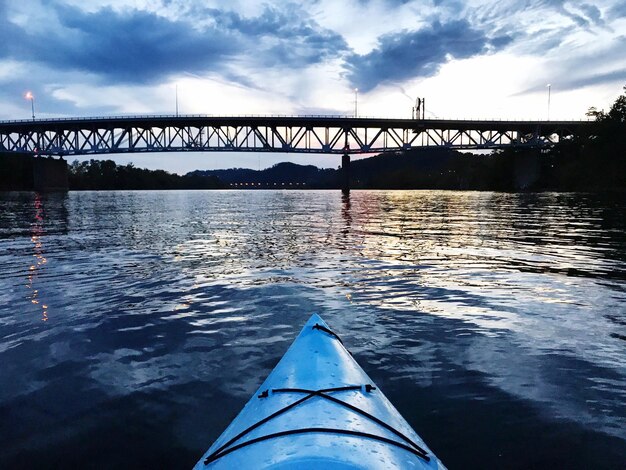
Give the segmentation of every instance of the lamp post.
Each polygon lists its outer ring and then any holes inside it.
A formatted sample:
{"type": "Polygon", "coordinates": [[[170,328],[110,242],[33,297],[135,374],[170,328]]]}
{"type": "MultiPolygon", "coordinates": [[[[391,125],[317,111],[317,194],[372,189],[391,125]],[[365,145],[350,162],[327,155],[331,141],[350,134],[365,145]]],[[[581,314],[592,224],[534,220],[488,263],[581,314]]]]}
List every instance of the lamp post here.
{"type": "Polygon", "coordinates": [[[34,100],[34,96],[32,92],[28,91],[25,95],[25,99],[30,100],[31,102],[32,120],[35,120],[34,100]]]}
{"type": "Polygon", "coordinates": [[[355,101],[354,116],[355,118],[358,117],[358,88],[356,88],[354,89],[355,97],[355,101]]]}
{"type": "Polygon", "coordinates": [[[550,111],[551,93],[551,84],[547,84],[548,92],[548,122],[550,119],[550,111]]]}

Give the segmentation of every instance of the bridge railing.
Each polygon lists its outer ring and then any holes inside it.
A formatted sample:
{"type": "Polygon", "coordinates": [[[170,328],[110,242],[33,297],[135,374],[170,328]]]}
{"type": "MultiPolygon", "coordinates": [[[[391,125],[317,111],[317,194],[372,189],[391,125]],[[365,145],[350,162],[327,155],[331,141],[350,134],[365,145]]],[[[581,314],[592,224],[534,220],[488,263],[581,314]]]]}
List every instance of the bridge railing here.
{"type": "MultiPolygon", "coordinates": [[[[368,116],[359,116],[355,118],[353,115],[310,115],[250,114],[234,115],[212,114],[186,114],[182,115],[162,114],[139,114],[137,115],[84,116],[74,117],[59,117],[28,119],[10,120],[0,120],[0,124],[27,123],[38,122],[43,123],[47,122],[84,121],[130,120],[137,119],[163,119],[208,118],[306,118],[329,119],[378,119],[428,121],[457,121],[480,122],[518,122],[522,123],[543,122],[561,122],[564,120],[511,119],[467,118],[456,118],[452,119],[444,118],[436,118],[416,119],[392,117],[368,116]]],[[[594,119],[588,118],[586,119],[568,119],[567,122],[590,122],[594,119]]]]}
{"type": "MultiPolygon", "coordinates": [[[[49,122],[52,121],[79,121],[102,120],[127,119],[164,119],[189,118],[340,118],[351,119],[355,116],[347,115],[275,115],[253,114],[234,115],[212,114],[181,114],[177,115],[165,114],[142,114],[138,115],[120,115],[98,116],[60,117],[12,120],[0,120],[0,124],[9,123],[49,122]]],[[[377,119],[373,116],[359,116],[359,118],[372,119],[377,119]]]]}

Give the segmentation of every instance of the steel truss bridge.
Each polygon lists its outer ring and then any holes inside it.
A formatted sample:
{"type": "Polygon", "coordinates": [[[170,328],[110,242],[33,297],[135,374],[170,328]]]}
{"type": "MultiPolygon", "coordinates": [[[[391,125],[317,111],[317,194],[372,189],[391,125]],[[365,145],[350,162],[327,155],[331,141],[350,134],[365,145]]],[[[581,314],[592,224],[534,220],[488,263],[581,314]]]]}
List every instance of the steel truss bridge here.
{"type": "Polygon", "coordinates": [[[479,149],[494,149],[512,147],[548,147],[573,137],[591,123],[587,121],[524,121],[360,118],[335,116],[274,116],[226,117],[204,116],[133,116],[128,117],[80,118],[21,121],[0,121],[0,151],[44,155],[89,155],[146,152],[228,151],[243,152],[276,152],[350,154],[374,153],[422,148],[479,149]]]}

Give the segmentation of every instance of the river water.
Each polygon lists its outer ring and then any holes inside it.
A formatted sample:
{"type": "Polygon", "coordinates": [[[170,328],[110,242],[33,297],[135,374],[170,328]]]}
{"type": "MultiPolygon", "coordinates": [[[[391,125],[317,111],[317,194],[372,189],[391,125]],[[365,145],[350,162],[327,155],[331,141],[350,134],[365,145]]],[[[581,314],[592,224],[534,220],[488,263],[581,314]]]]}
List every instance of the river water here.
{"type": "Polygon", "coordinates": [[[337,331],[366,371],[449,468],[624,468],[626,449],[626,203],[625,195],[557,194],[517,194],[433,191],[354,191],[348,199],[335,191],[202,191],[130,192],[71,192],[67,194],[0,193],[0,468],[190,468],[233,418],[282,355],[311,313],[316,311],[337,331]]]}

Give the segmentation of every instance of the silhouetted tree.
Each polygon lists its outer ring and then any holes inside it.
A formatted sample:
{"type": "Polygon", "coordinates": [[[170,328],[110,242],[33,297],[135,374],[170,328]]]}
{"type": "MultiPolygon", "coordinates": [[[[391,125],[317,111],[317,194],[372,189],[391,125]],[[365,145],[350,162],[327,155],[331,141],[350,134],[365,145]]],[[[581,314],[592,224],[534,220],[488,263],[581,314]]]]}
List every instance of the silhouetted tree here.
{"type": "Polygon", "coordinates": [[[163,170],[150,170],[137,168],[131,163],[124,165],[118,165],[112,160],[101,161],[93,160],[80,162],[76,160],[69,165],[69,175],[68,179],[70,189],[112,190],[119,189],[210,189],[226,187],[216,176],[183,176],[169,173],[163,170]]]}

